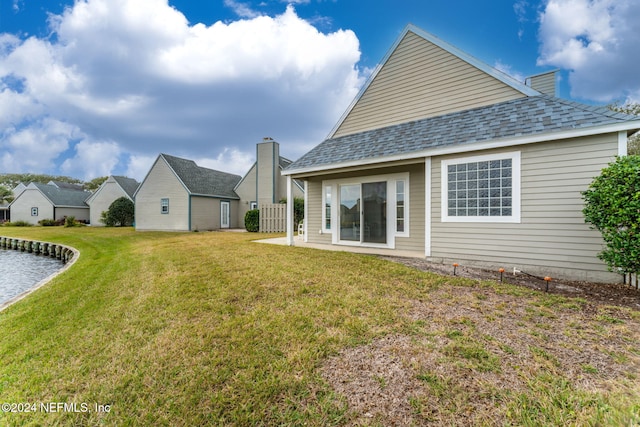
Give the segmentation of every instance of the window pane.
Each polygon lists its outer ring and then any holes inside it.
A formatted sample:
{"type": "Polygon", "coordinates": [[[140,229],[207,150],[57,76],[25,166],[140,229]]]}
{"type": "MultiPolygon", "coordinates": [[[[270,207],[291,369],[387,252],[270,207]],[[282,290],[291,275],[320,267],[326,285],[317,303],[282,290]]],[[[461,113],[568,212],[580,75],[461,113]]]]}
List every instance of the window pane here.
{"type": "Polygon", "coordinates": [[[512,159],[498,159],[487,161],[461,163],[454,165],[447,165],[447,208],[450,216],[499,216],[512,214],[512,159]]]}
{"type": "Polygon", "coordinates": [[[331,228],[331,207],[332,199],[331,188],[332,187],[329,186],[325,187],[325,230],[330,230],[331,228]]]}

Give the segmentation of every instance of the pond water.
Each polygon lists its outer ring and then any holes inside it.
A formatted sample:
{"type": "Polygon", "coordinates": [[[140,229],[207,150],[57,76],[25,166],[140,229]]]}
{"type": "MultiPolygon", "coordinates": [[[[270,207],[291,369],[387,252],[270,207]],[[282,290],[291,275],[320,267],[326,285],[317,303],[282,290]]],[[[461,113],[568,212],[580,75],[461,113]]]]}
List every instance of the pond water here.
{"type": "Polygon", "coordinates": [[[58,259],[26,252],[4,249],[0,249],[0,305],[12,298],[31,288],[39,282],[63,267],[65,265],[58,259]]]}

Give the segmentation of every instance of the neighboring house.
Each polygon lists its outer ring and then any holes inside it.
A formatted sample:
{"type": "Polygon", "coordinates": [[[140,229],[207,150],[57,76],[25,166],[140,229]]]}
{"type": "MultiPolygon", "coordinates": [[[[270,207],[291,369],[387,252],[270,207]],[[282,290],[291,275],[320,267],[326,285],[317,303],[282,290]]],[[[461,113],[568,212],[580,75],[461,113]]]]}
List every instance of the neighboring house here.
{"type": "MultiPolygon", "coordinates": [[[[583,203],[581,193],[616,155],[626,155],[627,137],[640,128],[639,118],[556,98],[554,73],[531,77],[529,85],[522,84],[432,35],[413,26],[408,25],[326,140],[284,170],[292,193],[291,179],[305,180],[305,242],[392,254],[420,256],[435,262],[512,269],[560,278],[617,281],[621,277],[609,272],[597,255],[604,245],[600,234],[585,224],[582,214],[583,203]]],[[[287,228],[287,243],[294,244],[292,220],[287,228]]],[[[288,206],[289,219],[293,207],[288,206]]]]}
{"type": "MultiPolygon", "coordinates": [[[[279,154],[279,144],[271,138],[264,138],[262,143],[256,145],[256,161],[234,189],[240,200],[238,212],[238,224],[243,228],[245,215],[248,210],[259,208],[260,204],[268,204],[277,203],[286,198],[286,177],[282,176],[282,170],[292,162],[279,154]]],[[[294,180],[293,198],[301,198],[305,196],[301,182],[294,180]]]]}
{"type": "Polygon", "coordinates": [[[50,180],[47,184],[47,185],[51,185],[61,189],[84,191],[84,189],[83,185],[79,184],[68,183],[68,182],[50,180]]]}
{"type": "MultiPolygon", "coordinates": [[[[0,223],[10,221],[10,211],[9,207],[10,203],[6,202],[0,202],[0,223]]],[[[12,194],[14,200],[26,187],[23,183],[19,183],[14,189],[13,187],[12,194]]]]}
{"type": "Polygon", "coordinates": [[[240,199],[233,190],[242,177],[239,176],[201,167],[192,161],[165,154],[160,154],[135,193],[135,230],[201,231],[225,228],[235,228],[239,226],[237,213],[240,199]]]}
{"type": "Polygon", "coordinates": [[[21,221],[25,221],[36,225],[40,220],[47,219],[60,220],[72,215],[79,221],[89,221],[89,206],[84,202],[91,193],[82,190],[62,188],[53,185],[37,183],[32,182],[19,194],[9,206],[11,213],[12,222],[21,221]]]}
{"type": "Polygon", "coordinates": [[[122,176],[109,176],[107,180],[101,184],[97,190],[87,198],[86,202],[90,209],[90,224],[93,226],[105,226],[101,221],[102,212],[107,211],[113,202],[121,197],[125,197],[129,199],[133,202],[133,198],[139,184],[136,180],[122,176]]]}

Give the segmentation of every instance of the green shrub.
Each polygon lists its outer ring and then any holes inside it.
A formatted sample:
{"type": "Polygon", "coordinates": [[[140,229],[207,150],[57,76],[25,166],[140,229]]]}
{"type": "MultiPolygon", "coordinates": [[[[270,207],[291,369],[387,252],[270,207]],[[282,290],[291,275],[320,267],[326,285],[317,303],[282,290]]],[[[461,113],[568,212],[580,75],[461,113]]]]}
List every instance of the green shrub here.
{"type": "Polygon", "coordinates": [[[128,198],[123,196],[112,202],[107,211],[101,213],[101,222],[110,227],[118,226],[122,227],[127,226],[131,226],[133,223],[135,215],[135,207],[133,202],[128,198]]]}
{"type": "MultiPolygon", "coordinates": [[[[294,198],[294,210],[293,214],[294,224],[294,230],[297,230],[299,224],[304,218],[304,198],[294,198]]],[[[284,204],[288,201],[284,198],[279,201],[284,204]]]]}
{"type": "Polygon", "coordinates": [[[39,221],[38,220],[38,224],[42,226],[56,226],[61,224],[57,223],[54,219],[44,219],[39,221]]]}
{"type": "Polygon", "coordinates": [[[586,222],[599,231],[606,243],[606,247],[598,254],[599,258],[606,262],[610,270],[625,273],[640,273],[640,156],[630,156],[617,157],[615,162],[610,163],[582,194],[585,201],[583,212],[586,222]]]}
{"type": "Polygon", "coordinates": [[[246,230],[250,232],[259,232],[259,209],[248,210],[245,216],[244,222],[246,230]]]}
{"type": "Polygon", "coordinates": [[[76,226],[76,223],[75,216],[67,216],[65,219],[64,227],[72,227],[76,226]]]}
{"type": "Polygon", "coordinates": [[[4,224],[5,226],[24,227],[29,227],[33,225],[34,224],[28,223],[30,222],[20,220],[20,221],[11,222],[7,222],[4,224]]]}

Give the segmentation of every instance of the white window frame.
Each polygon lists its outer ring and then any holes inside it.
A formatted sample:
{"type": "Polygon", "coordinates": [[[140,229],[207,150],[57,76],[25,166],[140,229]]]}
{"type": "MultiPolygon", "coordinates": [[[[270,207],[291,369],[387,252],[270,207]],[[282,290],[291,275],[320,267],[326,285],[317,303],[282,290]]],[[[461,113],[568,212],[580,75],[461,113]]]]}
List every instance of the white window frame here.
{"type": "Polygon", "coordinates": [[[31,216],[33,216],[37,217],[38,215],[38,207],[32,207],[31,210],[31,216]]]}
{"type": "Polygon", "coordinates": [[[328,185],[323,182],[322,189],[322,222],[321,231],[322,233],[326,232],[330,233],[333,229],[334,217],[333,213],[334,195],[335,194],[334,185],[330,184],[328,185]],[[327,190],[329,190],[331,198],[329,223],[329,227],[327,227],[326,202],[327,190]]]}
{"type": "Polygon", "coordinates": [[[161,198],[161,214],[169,214],[169,198],[161,198]],[[166,202],[166,211],[164,210],[165,204],[165,200],[166,202]]]}
{"type": "Polygon", "coordinates": [[[441,161],[441,221],[446,222],[483,223],[521,223],[521,151],[515,151],[476,156],[458,157],[441,161]],[[504,159],[511,159],[512,163],[512,216],[448,216],[448,166],[476,162],[499,160],[504,159]]]}
{"type": "Polygon", "coordinates": [[[394,225],[395,237],[410,237],[409,209],[410,198],[409,195],[409,184],[408,173],[406,178],[397,179],[393,180],[394,192],[394,205],[396,216],[394,225]],[[403,220],[404,224],[404,231],[400,232],[397,231],[397,182],[403,182],[404,190],[404,216],[403,220]]]}
{"type": "Polygon", "coordinates": [[[250,210],[254,210],[258,208],[257,202],[255,201],[251,201],[250,204],[250,210]]]}
{"type": "Polygon", "coordinates": [[[322,225],[321,229],[322,233],[330,233],[332,236],[332,243],[338,245],[372,247],[379,247],[393,249],[395,248],[395,238],[400,237],[410,237],[410,219],[409,209],[410,189],[410,172],[392,174],[368,176],[322,181],[322,225]],[[339,187],[346,185],[360,185],[371,182],[380,182],[383,181],[387,182],[387,244],[379,244],[367,242],[339,241],[339,232],[337,224],[339,221],[339,187]],[[405,231],[401,233],[396,232],[396,181],[401,180],[405,182],[405,231]],[[325,196],[327,187],[331,187],[332,202],[331,207],[331,230],[325,229],[325,196]]]}

